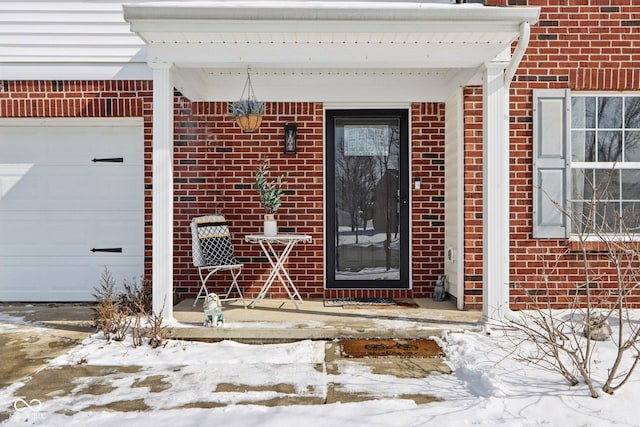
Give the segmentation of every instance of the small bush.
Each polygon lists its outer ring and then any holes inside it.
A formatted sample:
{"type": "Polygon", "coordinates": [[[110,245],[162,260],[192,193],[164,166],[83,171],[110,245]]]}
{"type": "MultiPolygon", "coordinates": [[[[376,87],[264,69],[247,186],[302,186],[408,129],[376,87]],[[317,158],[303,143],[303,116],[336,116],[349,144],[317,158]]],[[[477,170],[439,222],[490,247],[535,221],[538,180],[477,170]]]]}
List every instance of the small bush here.
{"type": "MultiPolygon", "coordinates": [[[[131,331],[134,346],[142,345],[144,333],[142,327],[142,319],[146,318],[151,325],[158,321],[148,315],[151,310],[151,287],[141,279],[141,286],[134,281],[123,281],[123,291],[116,290],[116,283],[109,271],[106,268],[102,274],[99,286],[95,290],[94,297],[97,303],[95,309],[95,318],[97,330],[102,332],[107,341],[113,340],[120,341],[125,340],[127,332],[131,331]]],[[[155,335],[164,336],[158,331],[154,331],[155,335]]]]}
{"type": "Polygon", "coordinates": [[[106,268],[102,274],[99,287],[95,289],[94,297],[97,299],[97,305],[95,309],[95,319],[98,330],[102,332],[106,340],[110,341],[112,338],[116,340],[123,340],[129,325],[126,319],[127,315],[123,313],[120,306],[117,302],[116,284],[110,272],[106,268]]]}

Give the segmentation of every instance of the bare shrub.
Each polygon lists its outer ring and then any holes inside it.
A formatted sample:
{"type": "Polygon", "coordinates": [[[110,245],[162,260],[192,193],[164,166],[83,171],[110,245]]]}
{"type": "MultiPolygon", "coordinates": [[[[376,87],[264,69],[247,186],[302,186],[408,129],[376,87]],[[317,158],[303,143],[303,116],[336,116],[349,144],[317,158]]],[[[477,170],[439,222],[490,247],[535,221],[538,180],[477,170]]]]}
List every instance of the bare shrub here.
{"type": "MultiPolygon", "coordinates": [[[[156,313],[152,312],[147,315],[147,319],[149,330],[148,332],[149,338],[148,344],[153,348],[162,347],[166,346],[166,341],[171,335],[173,331],[168,327],[163,325],[163,320],[162,316],[156,313]]],[[[163,308],[160,312],[164,311],[164,306],[163,308]]]]}
{"type": "MultiPolygon", "coordinates": [[[[613,324],[617,332],[610,337],[616,347],[616,356],[607,369],[602,389],[605,393],[612,394],[626,383],[634,372],[640,358],[640,323],[633,319],[629,309],[631,297],[637,294],[640,286],[640,245],[638,233],[640,222],[634,212],[619,212],[611,209],[600,199],[609,200],[607,189],[612,182],[611,175],[598,186],[585,178],[585,182],[591,185],[591,199],[578,203],[579,209],[567,209],[554,201],[556,205],[572,222],[574,244],[577,249],[539,254],[545,266],[542,273],[543,289],[525,290],[530,309],[504,322],[507,326],[521,332],[518,344],[525,341],[535,344],[533,353],[519,355],[524,359],[560,374],[572,385],[580,384],[580,378],[587,386],[592,397],[599,397],[592,375],[592,360],[596,343],[595,329],[605,334],[613,324]],[[559,264],[568,260],[580,265],[579,275],[582,279],[569,294],[567,310],[555,310],[550,298],[555,288],[554,278],[558,276],[559,264]]],[[[604,340],[606,336],[598,335],[597,340],[604,340]]]]}
{"type": "Polygon", "coordinates": [[[97,302],[95,309],[96,322],[98,330],[102,332],[107,341],[113,339],[117,341],[122,341],[125,337],[130,324],[129,314],[126,309],[124,310],[118,302],[118,297],[115,280],[109,271],[106,269],[102,272],[100,284],[95,290],[94,296],[97,302]]]}
{"type": "Polygon", "coordinates": [[[146,313],[151,311],[152,303],[152,293],[150,284],[141,277],[139,285],[135,279],[130,281],[126,279],[123,280],[122,290],[118,295],[118,301],[121,306],[127,309],[131,312],[139,312],[146,313]]]}
{"type": "Polygon", "coordinates": [[[151,304],[151,288],[142,278],[139,286],[135,280],[123,280],[122,292],[116,289],[116,283],[109,271],[105,269],[102,274],[99,286],[95,290],[94,296],[97,302],[95,309],[95,317],[97,329],[102,332],[107,341],[113,340],[120,341],[124,340],[130,331],[134,346],[141,346],[145,334],[142,319],[151,319],[149,315],[151,304]]]}

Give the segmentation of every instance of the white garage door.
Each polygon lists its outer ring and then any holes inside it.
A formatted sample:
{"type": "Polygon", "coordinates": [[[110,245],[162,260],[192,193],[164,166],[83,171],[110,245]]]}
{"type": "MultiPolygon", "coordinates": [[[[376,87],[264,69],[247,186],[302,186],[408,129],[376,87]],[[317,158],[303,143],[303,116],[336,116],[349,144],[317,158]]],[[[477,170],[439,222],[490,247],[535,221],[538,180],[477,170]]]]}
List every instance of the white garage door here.
{"type": "Polygon", "coordinates": [[[137,119],[6,119],[0,121],[0,301],[94,301],[93,295],[105,268],[110,271],[119,284],[126,279],[139,281],[143,270],[144,183],[143,176],[143,122],[137,119]]]}

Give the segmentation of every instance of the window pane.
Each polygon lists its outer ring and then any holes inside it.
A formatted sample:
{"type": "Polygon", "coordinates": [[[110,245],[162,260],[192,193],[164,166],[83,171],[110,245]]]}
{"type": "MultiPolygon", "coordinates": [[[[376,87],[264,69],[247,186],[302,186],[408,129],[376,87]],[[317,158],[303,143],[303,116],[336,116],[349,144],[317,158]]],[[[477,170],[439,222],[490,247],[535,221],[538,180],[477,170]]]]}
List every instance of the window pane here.
{"type": "Polygon", "coordinates": [[[616,202],[608,202],[606,203],[596,203],[595,216],[595,225],[601,233],[616,233],[620,232],[619,217],[620,219],[619,204],[616,202]]]}
{"type": "Polygon", "coordinates": [[[640,131],[626,131],[625,134],[625,150],[624,161],[629,162],[640,162],[640,131]]]}
{"type": "Polygon", "coordinates": [[[577,128],[581,129],[588,128],[593,129],[596,127],[595,120],[595,116],[596,97],[572,97],[572,107],[571,111],[572,121],[572,128],[577,128]]]}
{"type": "Polygon", "coordinates": [[[622,128],[622,97],[598,97],[599,104],[598,113],[598,128],[622,128]]]}
{"type": "Polygon", "coordinates": [[[629,129],[640,129],[640,97],[625,97],[625,127],[629,129]]]}
{"type": "Polygon", "coordinates": [[[622,135],[622,131],[600,131],[598,134],[598,153],[597,162],[612,162],[621,161],[622,135]]]}
{"type": "Polygon", "coordinates": [[[572,161],[579,162],[595,162],[595,131],[573,131],[571,144],[572,150],[572,161]]]}
{"type": "Polygon", "coordinates": [[[594,169],[572,169],[572,180],[573,184],[572,193],[572,200],[578,201],[591,200],[593,195],[594,169]]]}
{"type": "Polygon", "coordinates": [[[572,218],[572,232],[577,233],[581,233],[585,231],[590,223],[590,204],[583,202],[573,202],[572,205],[572,210],[571,214],[572,218]]]}
{"type": "Polygon", "coordinates": [[[573,205],[572,219],[574,232],[589,233],[597,232],[600,233],[618,233],[620,229],[619,225],[618,202],[598,202],[594,203],[588,202],[575,202],[573,205]]]}
{"type": "Polygon", "coordinates": [[[640,203],[636,202],[626,202],[622,203],[623,210],[622,223],[623,231],[626,233],[640,233],[640,203]]]}
{"type": "Polygon", "coordinates": [[[596,192],[596,200],[618,200],[620,197],[620,170],[613,170],[599,169],[595,171],[594,188],[596,192]]]}
{"type": "Polygon", "coordinates": [[[621,170],[622,178],[622,199],[628,201],[640,201],[640,170],[621,170]]]}

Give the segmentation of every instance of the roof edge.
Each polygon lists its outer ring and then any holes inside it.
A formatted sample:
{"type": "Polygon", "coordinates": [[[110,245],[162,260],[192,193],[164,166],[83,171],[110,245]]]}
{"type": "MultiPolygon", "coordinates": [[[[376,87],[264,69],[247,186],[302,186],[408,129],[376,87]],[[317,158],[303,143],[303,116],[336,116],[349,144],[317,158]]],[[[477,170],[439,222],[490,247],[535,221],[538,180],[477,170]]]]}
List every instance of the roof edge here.
{"type": "Polygon", "coordinates": [[[436,21],[499,21],[518,22],[527,21],[534,25],[538,20],[540,7],[504,7],[484,6],[477,4],[451,4],[377,1],[371,2],[358,1],[354,2],[316,1],[293,0],[289,1],[264,1],[256,0],[250,1],[223,0],[219,1],[153,2],[138,4],[123,4],[124,16],[126,21],[145,20],[251,20],[257,21],[270,20],[286,21],[290,20],[307,21],[367,21],[375,20],[392,21],[419,21],[423,22],[436,21]]]}

